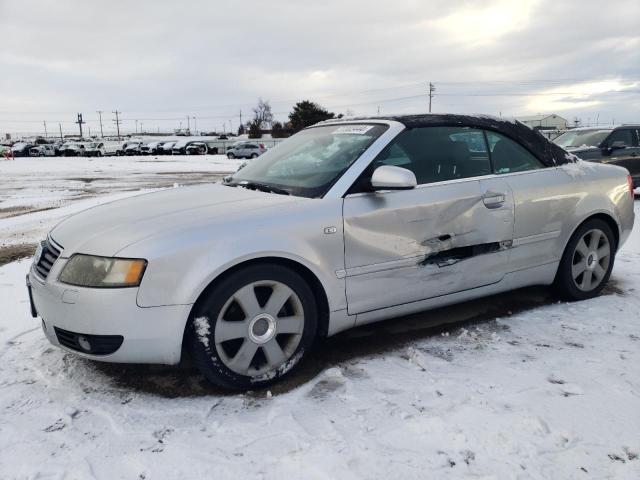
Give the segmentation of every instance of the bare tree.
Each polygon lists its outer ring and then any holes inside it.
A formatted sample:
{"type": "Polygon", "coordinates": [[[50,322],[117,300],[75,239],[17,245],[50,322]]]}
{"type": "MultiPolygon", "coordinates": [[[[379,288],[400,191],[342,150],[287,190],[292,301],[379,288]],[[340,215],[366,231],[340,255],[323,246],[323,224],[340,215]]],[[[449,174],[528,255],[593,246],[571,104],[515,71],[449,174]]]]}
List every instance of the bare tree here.
{"type": "Polygon", "coordinates": [[[273,116],[270,105],[268,101],[263,101],[262,98],[259,98],[257,107],[253,108],[254,116],[253,123],[257,124],[261,128],[267,129],[271,128],[271,125],[273,120],[273,116]]]}

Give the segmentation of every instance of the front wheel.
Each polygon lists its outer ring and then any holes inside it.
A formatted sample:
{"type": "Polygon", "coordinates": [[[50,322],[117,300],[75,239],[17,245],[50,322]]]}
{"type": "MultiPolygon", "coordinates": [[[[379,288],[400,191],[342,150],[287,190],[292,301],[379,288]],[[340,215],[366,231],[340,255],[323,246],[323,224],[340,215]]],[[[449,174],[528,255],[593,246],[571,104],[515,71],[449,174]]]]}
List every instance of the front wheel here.
{"type": "Polygon", "coordinates": [[[609,279],[614,263],[616,244],[614,234],[607,223],[599,219],[591,219],[581,225],[571,238],[566,248],[559,266],[554,285],[563,297],[570,300],[582,300],[592,298],[598,295],[604,287],[609,279]]]}
{"type": "Polygon", "coordinates": [[[227,153],[227,157],[230,159],[234,159],[236,158],[234,154],[230,152],[231,153],[227,153]]]}
{"type": "Polygon", "coordinates": [[[233,273],[225,278],[202,298],[194,308],[187,332],[187,343],[194,363],[206,378],[214,384],[233,389],[247,389],[265,386],[279,380],[299,363],[312,346],[317,330],[317,307],[312,290],[302,277],[293,270],[279,265],[265,264],[251,266],[233,273]]]}

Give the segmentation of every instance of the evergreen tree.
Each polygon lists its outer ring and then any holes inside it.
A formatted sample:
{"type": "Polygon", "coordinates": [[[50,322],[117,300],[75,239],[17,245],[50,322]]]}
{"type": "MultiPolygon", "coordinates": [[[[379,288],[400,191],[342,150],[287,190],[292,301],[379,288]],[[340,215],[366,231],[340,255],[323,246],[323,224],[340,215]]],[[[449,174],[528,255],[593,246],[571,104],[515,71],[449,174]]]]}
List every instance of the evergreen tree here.
{"type": "Polygon", "coordinates": [[[293,132],[295,132],[324,120],[330,119],[335,117],[334,113],[328,111],[316,103],[308,100],[298,102],[293,108],[293,110],[289,115],[290,122],[293,132]]]}

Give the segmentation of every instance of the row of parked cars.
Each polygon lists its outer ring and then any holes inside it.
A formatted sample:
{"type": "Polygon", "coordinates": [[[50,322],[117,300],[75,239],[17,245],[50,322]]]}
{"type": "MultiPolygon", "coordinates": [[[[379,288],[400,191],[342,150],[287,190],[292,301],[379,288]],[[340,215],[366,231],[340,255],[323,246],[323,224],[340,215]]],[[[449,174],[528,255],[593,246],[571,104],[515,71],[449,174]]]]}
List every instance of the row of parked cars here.
{"type": "Polygon", "coordinates": [[[117,155],[197,155],[226,153],[229,158],[255,158],[266,151],[264,144],[253,141],[239,141],[230,144],[220,140],[185,139],[181,140],[155,141],[147,142],[140,140],[130,140],[123,142],[96,141],[90,142],[43,143],[37,144],[22,142],[15,143],[11,148],[11,154],[15,157],[74,156],[99,157],[117,155]]]}

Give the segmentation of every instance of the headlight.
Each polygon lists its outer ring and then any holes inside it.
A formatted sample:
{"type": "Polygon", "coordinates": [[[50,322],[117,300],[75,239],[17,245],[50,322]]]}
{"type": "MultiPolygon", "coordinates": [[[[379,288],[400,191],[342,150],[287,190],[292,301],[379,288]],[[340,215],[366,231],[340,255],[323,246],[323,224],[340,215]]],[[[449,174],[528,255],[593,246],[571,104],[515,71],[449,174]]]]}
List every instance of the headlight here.
{"type": "Polygon", "coordinates": [[[126,259],[92,256],[81,254],[75,254],[65,265],[59,277],[59,282],[77,286],[103,288],[127,287],[139,286],[147,264],[146,260],[138,259],[126,259]]]}

